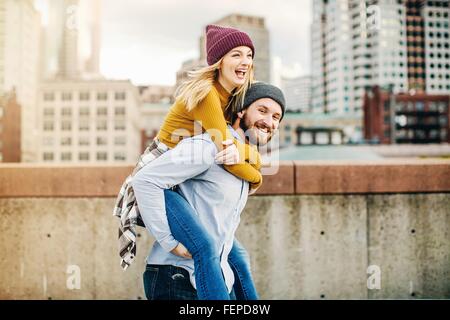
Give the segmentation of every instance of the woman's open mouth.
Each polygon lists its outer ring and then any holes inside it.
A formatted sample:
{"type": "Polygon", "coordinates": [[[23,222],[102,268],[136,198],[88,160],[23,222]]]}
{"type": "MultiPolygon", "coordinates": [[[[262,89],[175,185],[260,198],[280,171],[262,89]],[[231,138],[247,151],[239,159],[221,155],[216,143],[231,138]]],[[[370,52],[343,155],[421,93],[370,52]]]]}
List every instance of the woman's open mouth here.
{"type": "Polygon", "coordinates": [[[236,72],[235,70],[236,76],[237,74],[238,79],[242,80],[246,78],[245,77],[246,71],[242,70],[237,70],[236,72]]]}

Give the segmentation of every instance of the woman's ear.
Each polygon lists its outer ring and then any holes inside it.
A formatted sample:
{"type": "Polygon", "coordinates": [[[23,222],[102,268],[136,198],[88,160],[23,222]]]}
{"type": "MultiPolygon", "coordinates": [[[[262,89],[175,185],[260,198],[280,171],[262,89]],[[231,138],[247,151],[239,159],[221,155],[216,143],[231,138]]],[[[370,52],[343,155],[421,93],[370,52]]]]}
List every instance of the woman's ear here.
{"type": "Polygon", "coordinates": [[[245,109],[244,111],[241,111],[237,113],[238,118],[242,119],[245,113],[245,109]]]}

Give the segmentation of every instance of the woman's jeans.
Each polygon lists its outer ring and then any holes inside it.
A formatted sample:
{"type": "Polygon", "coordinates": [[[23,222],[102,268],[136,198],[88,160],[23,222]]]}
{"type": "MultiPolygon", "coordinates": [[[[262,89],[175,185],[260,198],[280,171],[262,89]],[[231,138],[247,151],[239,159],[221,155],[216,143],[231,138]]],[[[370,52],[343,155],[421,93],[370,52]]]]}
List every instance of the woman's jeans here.
{"type": "MultiPolygon", "coordinates": [[[[194,260],[195,276],[195,280],[197,289],[198,299],[203,300],[229,300],[230,298],[220,265],[220,253],[216,250],[213,240],[206,229],[201,223],[198,216],[192,207],[180,194],[175,191],[168,189],[164,191],[167,217],[172,234],[174,238],[184,245],[191,254],[194,260]]],[[[235,278],[234,290],[237,300],[256,300],[258,297],[251,274],[249,257],[246,251],[239,242],[235,239],[233,243],[233,247],[228,257],[228,261],[233,271],[235,278]]]]}

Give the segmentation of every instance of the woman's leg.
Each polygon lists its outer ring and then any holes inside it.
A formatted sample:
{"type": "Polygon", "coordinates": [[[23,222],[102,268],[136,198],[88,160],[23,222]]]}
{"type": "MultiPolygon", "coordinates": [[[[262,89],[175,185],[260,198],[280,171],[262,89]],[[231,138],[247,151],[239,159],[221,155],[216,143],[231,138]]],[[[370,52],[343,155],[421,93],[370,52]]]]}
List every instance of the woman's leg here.
{"type": "Polygon", "coordinates": [[[198,298],[202,300],[229,300],[230,298],[220,265],[220,255],[215,248],[213,240],[200,222],[196,212],[182,196],[176,192],[171,190],[165,190],[166,212],[170,228],[175,239],[182,243],[188,250],[191,254],[194,260],[195,276],[198,298]]]}
{"type": "Polygon", "coordinates": [[[234,273],[235,277],[235,281],[234,288],[237,300],[257,300],[259,299],[254,283],[251,273],[249,256],[247,252],[240,242],[234,238],[233,247],[228,257],[228,261],[234,273]]]}

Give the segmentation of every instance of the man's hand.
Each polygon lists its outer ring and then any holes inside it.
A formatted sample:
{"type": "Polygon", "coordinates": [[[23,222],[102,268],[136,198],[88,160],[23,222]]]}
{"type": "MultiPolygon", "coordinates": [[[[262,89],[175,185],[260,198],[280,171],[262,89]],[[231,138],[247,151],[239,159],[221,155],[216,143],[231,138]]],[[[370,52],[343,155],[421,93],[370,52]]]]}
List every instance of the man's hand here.
{"type": "Polygon", "coordinates": [[[239,154],[238,150],[236,146],[231,139],[229,139],[222,142],[224,149],[216,154],[215,158],[215,162],[219,164],[230,165],[236,164],[239,163],[239,154]]]}
{"type": "Polygon", "coordinates": [[[188,259],[192,259],[192,255],[189,252],[185,247],[183,244],[179,243],[172,251],[171,249],[171,253],[180,257],[188,259]]]}

